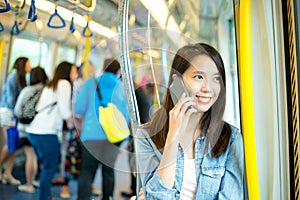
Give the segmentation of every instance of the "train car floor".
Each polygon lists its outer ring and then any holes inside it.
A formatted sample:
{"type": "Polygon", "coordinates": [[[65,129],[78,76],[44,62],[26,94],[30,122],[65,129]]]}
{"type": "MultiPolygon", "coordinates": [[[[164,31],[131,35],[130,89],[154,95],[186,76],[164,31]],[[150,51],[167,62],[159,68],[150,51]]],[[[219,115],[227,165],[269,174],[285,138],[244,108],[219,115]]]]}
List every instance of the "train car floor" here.
{"type": "MultiPolygon", "coordinates": [[[[121,192],[125,191],[125,192],[129,191],[130,185],[130,169],[128,159],[128,154],[126,148],[128,142],[124,142],[121,146],[115,166],[116,166],[115,175],[115,183],[114,200],[126,200],[121,196],[121,192]],[[123,170],[117,170],[121,168],[123,170]]],[[[33,193],[20,192],[17,186],[9,185],[4,184],[0,182],[0,200],[38,200],[39,188],[36,188],[35,192],[33,193]]],[[[23,155],[16,157],[16,160],[13,172],[14,177],[18,179],[23,183],[25,183],[25,176],[24,165],[25,159],[23,155]]],[[[69,183],[69,188],[71,197],[67,199],[73,200],[77,200],[77,180],[71,180],[69,183]]],[[[51,188],[51,192],[54,198],[58,200],[64,200],[60,196],[61,185],[53,185],[51,188]]],[[[101,190],[102,186],[101,167],[99,167],[96,175],[94,183],[97,188],[101,190]]],[[[90,200],[101,200],[101,195],[99,196],[91,196],[90,200]]],[[[57,172],[56,177],[60,176],[57,172]]]]}

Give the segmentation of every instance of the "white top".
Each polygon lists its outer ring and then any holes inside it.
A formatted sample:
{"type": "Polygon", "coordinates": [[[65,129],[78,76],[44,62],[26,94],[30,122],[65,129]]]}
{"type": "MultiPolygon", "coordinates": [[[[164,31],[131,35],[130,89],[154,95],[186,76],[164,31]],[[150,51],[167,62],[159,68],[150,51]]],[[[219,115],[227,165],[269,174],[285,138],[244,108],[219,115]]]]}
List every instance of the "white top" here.
{"type": "Polygon", "coordinates": [[[180,200],[193,200],[196,193],[197,188],[196,173],[195,163],[195,159],[188,159],[184,158],[184,170],[183,181],[181,190],[180,195],[180,200]]]}
{"type": "Polygon", "coordinates": [[[45,134],[56,134],[62,130],[63,124],[63,119],[67,119],[72,116],[71,109],[71,84],[66,80],[62,79],[58,81],[57,90],[54,92],[51,88],[45,87],[43,90],[36,108],[37,112],[38,111],[51,104],[57,101],[57,104],[53,106],[49,106],[49,107],[41,111],[37,114],[32,122],[27,126],[26,131],[27,133],[40,134],[40,135],[45,134]]]}
{"type": "MultiPolygon", "coordinates": [[[[22,111],[22,106],[24,103],[24,101],[27,101],[37,90],[42,89],[43,85],[42,83],[38,83],[38,84],[27,86],[21,90],[21,91],[17,99],[16,104],[14,108],[14,113],[17,115],[15,116],[20,116],[22,111]]],[[[22,138],[27,137],[26,130],[27,124],[23,124],[19,122],[18,121],[17,128],[19,133],[19,137],[22,138]]]]}

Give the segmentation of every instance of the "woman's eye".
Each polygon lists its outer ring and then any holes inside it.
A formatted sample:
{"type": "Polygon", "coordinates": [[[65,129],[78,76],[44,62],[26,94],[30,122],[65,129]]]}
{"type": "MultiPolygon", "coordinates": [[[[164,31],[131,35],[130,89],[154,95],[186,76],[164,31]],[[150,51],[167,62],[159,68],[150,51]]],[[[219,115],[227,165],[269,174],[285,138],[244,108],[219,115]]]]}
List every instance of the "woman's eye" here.
{"type": "Polygon", "coordinates": [[[197,75],[193,78],[199,79],[203,79],[203,76],[201,75],[197,75]]]}
{"type": "Polygon", "coordinates": [[[221,80],[220,76],[216,76],[214,79],[217,81],[220,81],[221,80]]]}

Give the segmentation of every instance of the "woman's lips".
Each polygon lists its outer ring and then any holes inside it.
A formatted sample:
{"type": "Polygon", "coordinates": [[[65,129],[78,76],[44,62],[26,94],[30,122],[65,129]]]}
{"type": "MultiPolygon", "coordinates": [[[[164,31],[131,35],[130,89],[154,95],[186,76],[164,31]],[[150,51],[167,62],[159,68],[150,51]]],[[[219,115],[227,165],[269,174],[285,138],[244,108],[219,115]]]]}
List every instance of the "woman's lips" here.
{"type": "Polygon", "coordinates": [[[197,97],[197,101],[202,104],[208,104],[210,102],[211,98],[212,97],[197,97]]]}

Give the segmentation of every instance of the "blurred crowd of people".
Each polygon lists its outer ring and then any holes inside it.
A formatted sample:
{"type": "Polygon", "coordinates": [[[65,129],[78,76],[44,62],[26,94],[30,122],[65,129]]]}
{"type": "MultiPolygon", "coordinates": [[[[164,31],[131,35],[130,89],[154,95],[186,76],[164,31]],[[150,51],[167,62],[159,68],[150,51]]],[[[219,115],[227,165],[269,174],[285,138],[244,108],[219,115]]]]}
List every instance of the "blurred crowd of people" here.
{"type": "MultiPolygon", "coordinates": [[[[114,166],[118,153],[118,148],[121,143],[113,144],[109,142],[99,122],[98,105],[113,102],[121,112],[129,125],[129,113],[123,84],[121,79],[120,65],[117,59],[111,58],[104,60],[103,71],[99,77],[95,76],[95,67],[89,60],[78,67],[74,64],[64,61],[57,66],[52,79],[50,81],[42,66],[32,67],[28,58],[20,57],[15,61],[12,71],[8,75],[2,90],[0,112],[0,124],[5,142],[1,148],[0,167],[0,179],[3,184],[16,185],[21,192],[36,193],[35,187],[39,186],[39,200],[45,200],[52,198],[51,191],[51,185],[61,184],[61,198],[70,198],[71,194],[68,185],[70,179],[78,179],[78,199],[89,199],[91,195],[102,195],[102,199],[109,199],[113,197],[115,181],[114,172],[114,166]],[[20,146],[26,158],[25,165],[26,182],[22,183],[12,175],[13,166],[17,150],[9,151],[7,129],[15,126],[19,132],[20,146]],[[36,106],[36,115],[29,124],[24,124],[18,121],[18,113],[22,112],[22,103],[38,91],[42,90],[36,106]],[[102,192],[93,183],[99,164],[101,165],[103,185],[102,192]],[[98,86],[101,92],[102,100],[97,98],[96,92],[98,86]],[[30,74],[30,79],[26,80],[26,73],[30,74]],[[59,133],[62,133],[62,139],[59,138],[59,133]],[[39,179],[35,178],[39,172],[39,179]],[[58,171],[59,176],[54,178],[58,171]]],[[[142,114],[149,112],[150,104],[147,97],[142,88],[137,87],[137,94],[144,106],[140,105],[140,109],[149,109],[142,114]]],[[[131,186],[132,190],[128,193],[125,192],[121,195],[128,197],[135,194],[136,177],[132,176],[131,186]]],[[[131,138],[129,147],[133,147],[131,138]]],[[[141,121],[146,122],[145,116],[141,121]]]]}

